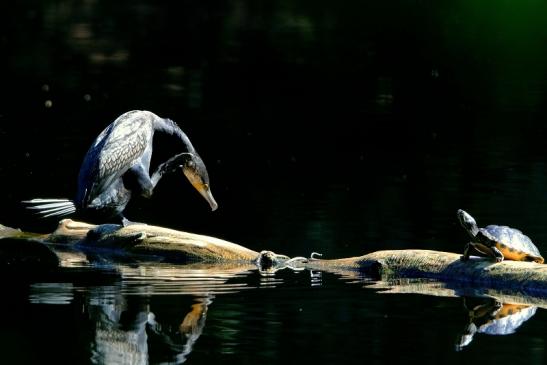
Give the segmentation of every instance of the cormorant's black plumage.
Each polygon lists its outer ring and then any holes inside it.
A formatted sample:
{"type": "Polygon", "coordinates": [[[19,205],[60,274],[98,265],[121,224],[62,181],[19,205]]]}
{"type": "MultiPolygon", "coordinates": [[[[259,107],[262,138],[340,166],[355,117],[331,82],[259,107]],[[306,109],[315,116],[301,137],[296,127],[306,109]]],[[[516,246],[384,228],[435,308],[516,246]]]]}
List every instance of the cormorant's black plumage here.
{"type": "Polygon", "coordinates": [[[204,164],[186,134],[171,120],[162,118],[148,111],[130,111],[120,116],[99,134],[85,155],[78,177],[78,188],[76,197],[73,201],[65,199],[35,199],[25,202],[44,216],[61,216],[76,213],[82,216],[103,220],[119,218],[125,222],[123,212],[131,197],[132,189],[126,186],[123,178],[130,177],[137,182],[136,187],[140,194],[149,197],[157,183],[165,173],[173,171],[180,166],[192,184],[209,203],[213,211],[217,205],[210,191],[207,171],[204,164]],[[156,130],[172,135],[182,142],[185,151],[160,164],[151,176],[149,172],[152,149],[152,140],[156,130]]]}

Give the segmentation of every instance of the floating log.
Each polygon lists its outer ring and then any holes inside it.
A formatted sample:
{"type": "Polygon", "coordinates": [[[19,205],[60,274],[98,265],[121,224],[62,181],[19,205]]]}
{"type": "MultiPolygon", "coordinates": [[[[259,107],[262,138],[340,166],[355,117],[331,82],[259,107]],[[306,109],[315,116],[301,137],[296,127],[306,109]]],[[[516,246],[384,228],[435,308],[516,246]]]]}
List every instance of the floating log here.
{"type": "Polygon", "coordinates": [[[82,247],[121,249],[129,254],[139,254],[158,255],[166,258],[173,262],[209,261],[218,262],[241,261],[249,262],[257,259],[259,253],[242,246],[217,238],[155,226],[143,224],[134,224],[125,227],[113,224],[105,224],[98,226],[80,222],[64,219],[59,224],[56,230],[46,238],[45,242],[77,244],[82,247]]]}
{"type": "Polygon", "coordinates": [[[58,228],[50,235],[39,235],[26,233],[6,228],[0,230],[0,237],[9,237],[46,243],[63,243],[82,248],[104,248],[119,251],[128,255],[149,255],[163,258],[170,262],[198,262],[225,263],[236,262],[256,264],[261,270],[269,266],[275,269],[284,268],[317,270],[347,274],[352,273],[378,279],[394,277],[407,278],[425,278],[458,283],[468,286],[503,289],[534,296],[547,297],[547,265],[527,262],[505,261],[497,263],[488,258],[473,257],[465,262],[460,260],[460,254],[427,250],[401,250],[379,251],[357,257],[328,260],[299,258],[290,259],[286,256],[274,254],[270,251],[257,252],[237,244],[212,237],[143,224],[136,224],[125,227],[108,224],[97,226],[65,219],[60,222],[58,228]]]}
{"type": "Polygon", "coordinates": [[[237,244],[213,237],[144,224],[133,224],[125,227],[117,224],[109,224],[95,225],[64,218],[59,224],[55,231],[50,234],[38,234],[25,232],[4,226],[0,226],[0,239],[7,238],[24,241],[36,241],[46,245],[52,244],[72,246],[81,250],[96,249],[106,249],[126,256],[150,257],[161,258],[166,262],[187,264],[197,262],[232,266],[242,264],[252,264],[264,271],[274,271],[290,258],[267,250],[258,252],[237,244]]]}
{"type": "Polygon", "coordinates": [[[384,279],[396,277],[409,278],[422,278],[453,282],[475,287],[486,287],[494,289],[507,289],[525,294],[543,297],[547,296],[547,265],[530,262],[514,261],[507,260],[497,263],[488,258],[474,257],[467,261],[461,261],[461,254],[428,250],[411,250],[391,250],[379,251],[357,257],[329,260],[322,260],[314,259],[302,264],[302,267],[313,270],[319,270],[347,274],[353,271],[358,271],[370,276],[384,279]]]}

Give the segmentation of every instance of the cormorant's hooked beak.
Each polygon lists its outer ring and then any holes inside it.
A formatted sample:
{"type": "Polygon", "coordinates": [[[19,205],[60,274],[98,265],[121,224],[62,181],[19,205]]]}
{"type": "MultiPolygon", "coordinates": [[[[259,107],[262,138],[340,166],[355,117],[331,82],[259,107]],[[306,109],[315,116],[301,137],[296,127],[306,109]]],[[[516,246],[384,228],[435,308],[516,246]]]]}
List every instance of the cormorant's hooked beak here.
{"type": "Polygon", "coordinates": [[[202,178],[198,175],[194,169],[183,167],[183,171],[185,175],[194,188],[198,191],[209,204],[213,212],[219,207],[213,196],[211,192],[210,188],[208,184],[203,182],[202,178]]]}
{"type": "Polygon", "coordinates": [[[200,194],[204,197],[209,204],[211,208],[212,211],[215,211],[218,207],[218,205],[213,196],[208,186],[204,187],[203,185],[208,185],[203,183],[201,187],[196,187],[196,188],[200,194]]]}

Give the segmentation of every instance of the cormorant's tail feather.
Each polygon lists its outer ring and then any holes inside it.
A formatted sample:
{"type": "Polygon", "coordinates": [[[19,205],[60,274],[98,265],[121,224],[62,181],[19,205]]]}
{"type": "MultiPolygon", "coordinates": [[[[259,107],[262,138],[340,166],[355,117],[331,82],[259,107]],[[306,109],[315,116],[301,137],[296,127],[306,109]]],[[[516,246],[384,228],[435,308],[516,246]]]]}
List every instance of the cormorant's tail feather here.
{"type": "Polygon", "coordinates": [[[70,200],[66,199],[42,199],[41,198],[23,201],[23,203],[27,205],[27,209],[35,210],[37,214],[44,218],[52,216],[64,216],[69,215],[76,212],[76,208],[74,202],[70,200]]]}

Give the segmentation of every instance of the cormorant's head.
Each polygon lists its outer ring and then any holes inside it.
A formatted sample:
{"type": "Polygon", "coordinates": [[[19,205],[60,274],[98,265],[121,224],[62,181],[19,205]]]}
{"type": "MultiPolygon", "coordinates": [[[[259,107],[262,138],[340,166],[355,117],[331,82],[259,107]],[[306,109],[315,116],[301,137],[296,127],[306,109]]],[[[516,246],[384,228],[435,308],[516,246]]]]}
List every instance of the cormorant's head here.
{"type": "Polygon", "coordinates": [[[205,198],[210,205],[212,212],[218,208],[218,205],[213,197],[210,189],[209,180],[208,174],[204,163],[202,159],[197,154],[193,153],[189,153],[187,158],[182,166],[184,174],[197,191],[205,198]]]}

